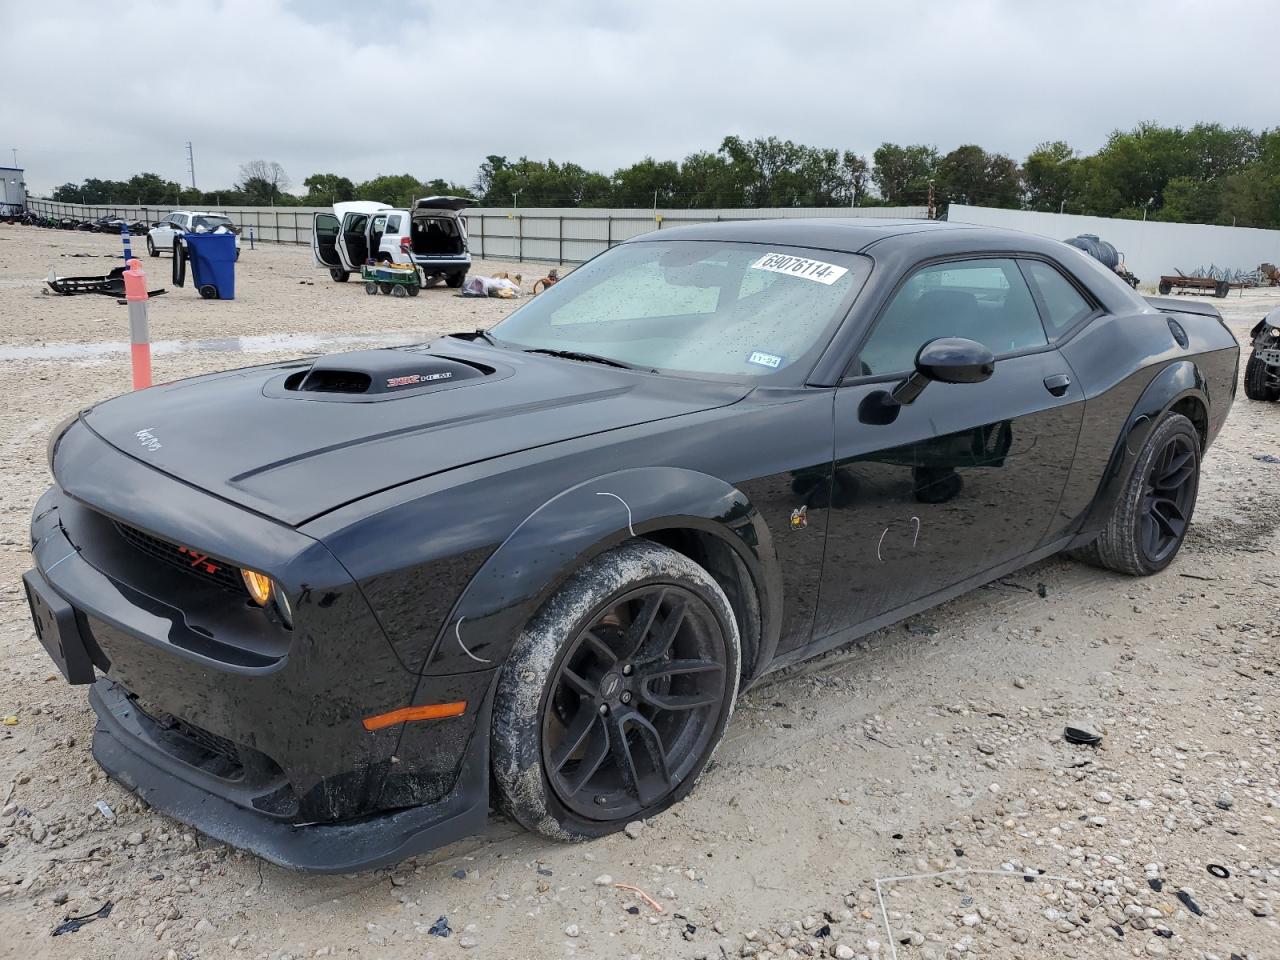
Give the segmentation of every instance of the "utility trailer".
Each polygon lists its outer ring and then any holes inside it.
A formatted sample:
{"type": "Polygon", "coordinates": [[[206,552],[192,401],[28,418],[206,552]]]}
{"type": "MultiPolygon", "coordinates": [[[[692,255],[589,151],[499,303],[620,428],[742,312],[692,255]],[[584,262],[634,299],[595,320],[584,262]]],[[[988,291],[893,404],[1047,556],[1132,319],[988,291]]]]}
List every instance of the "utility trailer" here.
{"type": "Polygon", "coordinates": [[[1187,276],[1180,273],[1174,276],[1161,276],[1158,286],[1159,293],[1164,296],[1172,292],[1200,295],[1210,295],[1220,298],[1224,298],[1228,295],[1231,285],[1228,281],[1206,276],[1187,276]]]}

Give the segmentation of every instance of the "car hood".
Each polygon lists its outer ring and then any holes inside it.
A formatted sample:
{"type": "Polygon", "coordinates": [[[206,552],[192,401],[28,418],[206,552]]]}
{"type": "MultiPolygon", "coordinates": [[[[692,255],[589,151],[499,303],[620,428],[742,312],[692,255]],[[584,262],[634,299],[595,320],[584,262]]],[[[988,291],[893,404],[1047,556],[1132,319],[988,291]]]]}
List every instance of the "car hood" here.
{"type": "Polygon", "coordinates": [[[634,425],[684,415],[734,403],[750,392],[748,385],[673,378],[497,348],[447,336],[427,345],[350,353],[223,372],[165,384],[105,401],[84,414],[85,425],[120,451],[185,482],[284,523],[297,525],[346,503],[413,480],[520,451],[634,425]],[[365,393],[343,392],[366,382],[365,393]]]}

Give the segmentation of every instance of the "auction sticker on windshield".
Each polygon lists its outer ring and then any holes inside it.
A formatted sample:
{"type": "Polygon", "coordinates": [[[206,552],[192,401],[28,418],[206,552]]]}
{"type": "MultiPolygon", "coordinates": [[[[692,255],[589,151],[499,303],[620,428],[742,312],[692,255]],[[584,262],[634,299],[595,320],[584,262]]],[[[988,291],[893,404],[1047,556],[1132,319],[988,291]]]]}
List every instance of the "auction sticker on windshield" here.
{"type": "Polygon", "coordinates": [[[753,264],[751,268],[800,277],[828,285],[835,282],[848,272],[847,268],[820,261],[783,253],[767,253],[753,264]]]}

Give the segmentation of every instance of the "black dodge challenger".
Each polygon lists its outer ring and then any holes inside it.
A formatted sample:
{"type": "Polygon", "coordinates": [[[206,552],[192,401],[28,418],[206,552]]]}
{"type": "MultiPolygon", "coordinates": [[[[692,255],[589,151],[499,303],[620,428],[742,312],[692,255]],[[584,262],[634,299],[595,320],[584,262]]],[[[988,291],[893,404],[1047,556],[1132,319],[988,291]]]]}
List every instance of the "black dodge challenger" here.
{"type": "Polygon", "coordinates": [[[346,353],[206,375],[119,397],[82,411],[58,428],[48,447],[55,484],[37,503],[31,528],[35,566],[24,578],[39,639],[71,683],[87,684],[98,722],[92,751],[109,774],[165,813],[281,865],[346,872],[391,862],[479,830],[494,795],[521,824],[562,840],[595,837],[656,814],[689,792],[723,735],[739,691],[769,671],[817,654],[1063,549],[1126,575],[1157,573],[1178,553],[1195,505],[1201,456],[1220,430],[1235,395],[1239,347],[1212,306],[1144,299],[1080,250],[1030,235],[937,222],[823,219],[744,222],[667,229],[615,246],[492,327],[407,347],[346,353]]]}

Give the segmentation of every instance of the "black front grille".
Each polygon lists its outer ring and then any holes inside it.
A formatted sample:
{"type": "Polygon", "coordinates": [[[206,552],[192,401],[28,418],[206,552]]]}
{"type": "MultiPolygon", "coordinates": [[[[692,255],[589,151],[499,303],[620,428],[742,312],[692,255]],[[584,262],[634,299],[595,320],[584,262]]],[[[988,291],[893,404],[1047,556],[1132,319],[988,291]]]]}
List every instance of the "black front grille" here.
{"type": "Polygon", "coordinates": [[[243,596],[248,595],[239,568],[202,553],[194,548],[176,544],[150,535],[133,527],[116,522],[116,529],[127,542],[143,553],[170,566],[184,571],[193,576],[215,584],[230,592],[243,596]]]}

